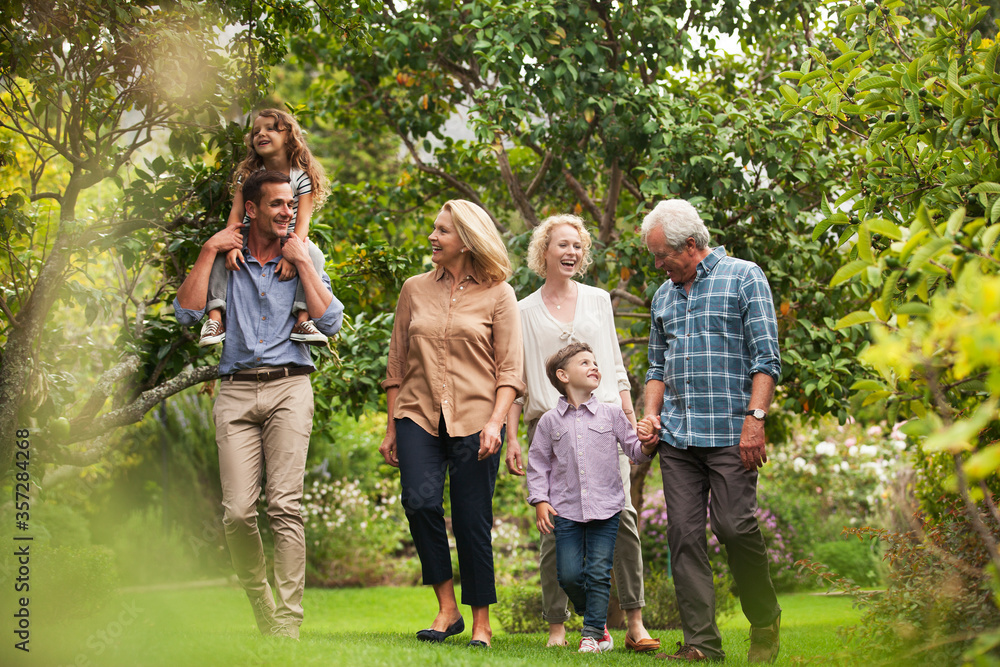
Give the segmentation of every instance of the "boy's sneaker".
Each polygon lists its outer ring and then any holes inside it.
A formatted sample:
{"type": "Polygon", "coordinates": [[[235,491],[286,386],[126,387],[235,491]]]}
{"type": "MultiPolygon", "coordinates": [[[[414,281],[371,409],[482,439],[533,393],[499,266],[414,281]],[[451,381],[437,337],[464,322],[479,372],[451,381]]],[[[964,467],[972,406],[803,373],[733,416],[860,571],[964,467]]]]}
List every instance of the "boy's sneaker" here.
{"type": "Polygon", "coordinates": [[[605,626],[604,630],[604,634],[602,638],[597,642],[601,652],[606,652],[612,650],[614,646],[614,642],[608,631],[607,626],[605,626]]]}
{"type": "Polygon", "coordinates": [[[602,651],[597,640],[591,637],[583,637],[580,642],[578,652],[585,653],[601,653],[602,651]]]}
{"type": "Polygon", "coordinates": [[[328,342],[328,338],[316,328],[315,324],[310,319],[295,325],[290,335],[290,340],[317,346],[325,346],[328,342]]]}
{"type": "Polygon", "coordinates": [[[202,327],[198,346],[203,347],[218,344],[225,340],[225,328],[220,322],[210,319],[202,327]]]}

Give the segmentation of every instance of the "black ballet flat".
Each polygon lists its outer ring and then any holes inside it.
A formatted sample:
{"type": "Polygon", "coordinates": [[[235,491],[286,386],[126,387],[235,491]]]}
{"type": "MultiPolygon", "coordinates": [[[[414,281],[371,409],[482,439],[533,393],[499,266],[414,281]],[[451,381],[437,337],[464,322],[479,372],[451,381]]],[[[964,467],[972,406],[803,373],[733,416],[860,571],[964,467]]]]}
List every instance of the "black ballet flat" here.
{"type": "Polygon", "coordinates": [[[467,647],[474,648],[482,648],[489,649],[490,645],[485,642],[481,640],[471,640],[467,645],[467,647]]]}
{"type": "Polygon", "coordinates": [[[459,619],[448,627],[446,631],[439,631],[432,629],[425,629],[417,632],[416,636],[418,640],[429,642],[440,643],[449,637],[462,633],[465,629],[464,620],[461,616],[459,619]]]}

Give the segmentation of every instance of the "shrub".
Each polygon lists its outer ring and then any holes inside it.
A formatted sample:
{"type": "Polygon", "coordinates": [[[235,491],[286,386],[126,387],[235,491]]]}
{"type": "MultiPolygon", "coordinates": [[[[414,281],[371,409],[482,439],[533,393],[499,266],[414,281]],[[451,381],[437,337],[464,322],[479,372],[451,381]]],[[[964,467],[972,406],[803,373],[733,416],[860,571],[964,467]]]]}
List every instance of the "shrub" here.
{"type": "MultiPolygon", "coordinates": [[[[860,625],[853,631],[874,655],[892,658],[905,653],[911,664],[959,664],[965,651],[997,650],[986,641],[982,646],[974,644],[976,637],[1000,626],[1000,613],[995,596],[996,574],[989,567],[989,554],[957,501],[951,501],[949,510],[933,521],[924,516],[917,516],[918,528],[905,534],[867,528],[851,529],[847,533],[863,538],[877,539],[884,544],[886,568],[886,588],[884,592],[862,593],[850,582],[829,573],[824,567],[805,562],[808,568],[834,585],[855,595],[864,610],[860,625]]],[[[996,540],[1000,537],[1000,527],[987,511],[982,511],[981,516],[996,540]]]]}
{"type": "Polygon", "coordinates": [[[117,596],[119,583],[114,554],[108,548],[95,546],[67,546],[55,547],[40,545],[32,548],[32,567],[31,590],[40,603],[39,615],[56,624],[68,618],[81,618],[95,616],[111,604],[117,596]]]}
{"type": "Polygon", "coordinates": [[[316,478],[307,481],[303,498],[302,512],[305,525],[307,553],[307,584],[324,586],[375,585],[391,583],[414,583],[419,575],[419,567],[413,550],[405,515],[399,501],[399,476],[377,479],[373,488],[365,489],[359,480],[340,479],[331,482],[316,478]]]}
{"type": "Polygon", "coordinates": [[[814,547],[814,556],[815,560],[827,566],[832,573],[850,580],[860,586],[870,586],[877,585],[881,580],[881,574],[878,562],[868,541],[848,540],[820,543],[814,547]]]}
{"type": "MultiPolygon", "coordinates": [[[[543,611],[541,586],[536,576],[530,583],[516,584],[498,587],[498,604],[494,605],[493,612],[498,621],[508,633],[533,633],[548,632],[548,624],[542,616],[543,611]]],[[[567,631],[579,631],[582,627],[582,617],[574,613],[571,603],[570,606],[571,617],[566,624],[567,631]]]]}

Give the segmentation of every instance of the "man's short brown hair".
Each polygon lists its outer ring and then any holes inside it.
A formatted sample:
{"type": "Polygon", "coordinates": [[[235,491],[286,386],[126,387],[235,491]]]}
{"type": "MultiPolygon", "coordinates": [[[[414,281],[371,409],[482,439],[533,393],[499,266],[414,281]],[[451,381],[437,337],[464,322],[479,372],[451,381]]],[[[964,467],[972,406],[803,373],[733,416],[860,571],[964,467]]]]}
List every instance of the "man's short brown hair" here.
{"type": "Polygon", "coordinates": [[[570,359],[574,356],[582,352],[589,352],[593,354],[593,350],[588,344],[581,342],[575,342],[564,347],[548,358],[546,362],[546,375],[553,386],[558,390],[561,395],[566,396],[566,384],[559,379],[556,373],[559,369],[564,369],[570,359]]]}

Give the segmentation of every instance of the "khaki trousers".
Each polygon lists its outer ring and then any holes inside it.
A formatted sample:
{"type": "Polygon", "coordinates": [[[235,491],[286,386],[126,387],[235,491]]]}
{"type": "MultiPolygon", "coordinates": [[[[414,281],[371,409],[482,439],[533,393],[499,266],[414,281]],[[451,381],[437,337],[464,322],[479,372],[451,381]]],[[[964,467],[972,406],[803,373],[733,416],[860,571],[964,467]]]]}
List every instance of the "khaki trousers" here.
{"type": "Polygon", "coordinates": [[[214,409],[224,512],[223,520],[234,569],[251,602],[271,593],[266,576],[266,564],[257,523],[257,502],[261,489],[262,474],[266,469],[266,496],[268,521],[274,538],[274,580],[277,593],[275,620],[278,625],[300,625],[303,617],[302,601],[305,577],[305,549],[304,526],[300,511],[306,461],[314,408],[312,388],[308,376],[296,376],[264,382],[223,380],[214,409]]]}
{"type": "MultiPolygon", "coordinates": [[[[619,465],[625,496],[625,506],[621,512],[614,551],[613,568],[620,607],[624,610],[637,609],[645,606],[644,596],[643,565],[640,541],[637,526],[638,515],[630,500],[630,462],[627,456],[619,450],[619,465]]],[[[543,617],[549,624],[564,623],[569,620],[568,597],[558,583],[554,534],[541,535],[539,562],[543,602],[543,617]]],[[[537,420],[533,420],[527,424],[528,443],[533,437],[537,420]]]]}

